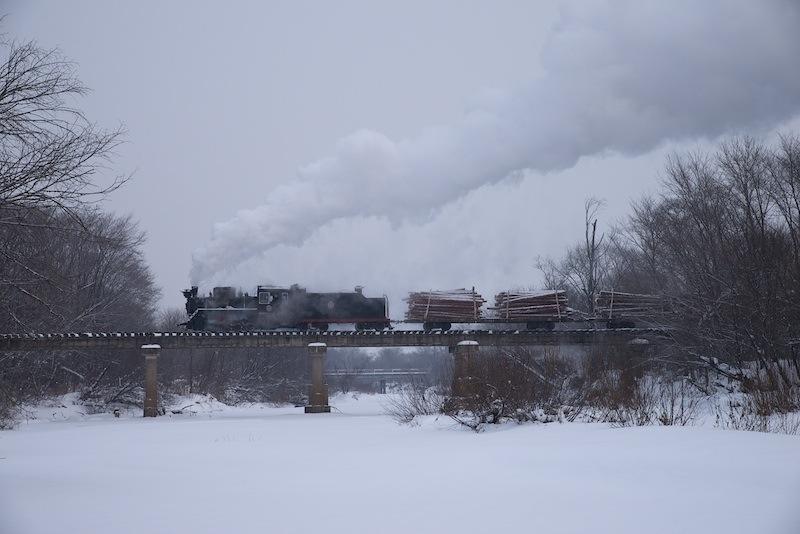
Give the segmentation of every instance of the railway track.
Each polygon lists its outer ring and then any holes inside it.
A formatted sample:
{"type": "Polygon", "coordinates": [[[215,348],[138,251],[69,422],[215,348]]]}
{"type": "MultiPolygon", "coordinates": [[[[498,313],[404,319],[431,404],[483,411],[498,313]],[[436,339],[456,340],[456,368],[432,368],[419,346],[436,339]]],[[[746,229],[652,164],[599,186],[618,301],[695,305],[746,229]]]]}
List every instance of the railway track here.
{"type": "Polygon", "coordinates": [[[656,342],[666,340],[670,331],[662,328],[583,328],[558,330],[505,330],[501,329],[432,331],[414,330],[320,331],[316,330],[298,331],[206,332],[107,332],[6,334],[0,335],[0,351],[140,349],[144,345],[158,345],[163,349],[304,347],[311,343],[324,343],[329,347],[452,347],[463,341],[476,341],[482,346],[509,346],[610,343],[614,344],[656,342]]]}

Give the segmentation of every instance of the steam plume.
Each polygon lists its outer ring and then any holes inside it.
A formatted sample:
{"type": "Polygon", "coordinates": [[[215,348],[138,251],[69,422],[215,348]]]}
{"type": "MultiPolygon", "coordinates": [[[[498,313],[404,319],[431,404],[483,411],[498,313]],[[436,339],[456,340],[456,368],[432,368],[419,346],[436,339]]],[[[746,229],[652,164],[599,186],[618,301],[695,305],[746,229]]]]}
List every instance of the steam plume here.
{"type": "Polygon", "coordinates": [[[770,128],[800,111],[800,69],[795,65],[800,54],[800,8],[796,2],[779,0],[758,3],[748,0],[672,1],[624,1],[575,2],[564,6],[540,56],[545,73],[525,86],[496,97],[469,111],[454,125],[429,128],[414,138],[394,140],[372,130],[361,130],[339,141],[331,155],[300,169],[297,178],[273,190],[259,207],[240,211],[232,220],[215,224],[211,241],[194,255],[191,277],[195,283],[231,282],[240,263],[251,263],[275,247],[302,243],[316,230],[333,221],[350,218],[388,217],[393,224],[429,216],[442,206],[483,185],[497,183],[521,168],[546,172],[572,167],[581,157],[611,152],[639,155],[668,140],[712,138],[731,131],[749,131],[770,128]]]}

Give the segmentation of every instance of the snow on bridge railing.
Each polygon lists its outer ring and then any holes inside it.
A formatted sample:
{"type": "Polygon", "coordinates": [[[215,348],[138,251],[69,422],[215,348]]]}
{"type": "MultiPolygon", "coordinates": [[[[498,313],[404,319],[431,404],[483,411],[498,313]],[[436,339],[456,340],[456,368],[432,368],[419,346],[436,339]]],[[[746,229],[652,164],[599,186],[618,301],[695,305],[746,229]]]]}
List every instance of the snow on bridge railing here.
{"type": "Polygon", "coordinates": [[[500,330],[496,329],[486,330],[463,330],[453,329],[445,331],[407,330],[360,330],[346,331],[291,330],[219,332],[196,331],[174,332],[80,332],[22,333],[10,333],[0,334],[0,338],[82,338],[105,337],[241,337],[268,336],[315,336],[326,337],[349,336],[387,336],[410,335],[436,336],[477,335],[511,335],[538,333],[550,335],[567,335],[575,333],[604,332],[635,333],[667,333],[672,329],[659,327],[648,327],[644,328],[589,328],[554,330],[522,330],[518,329],[500,330]]]}

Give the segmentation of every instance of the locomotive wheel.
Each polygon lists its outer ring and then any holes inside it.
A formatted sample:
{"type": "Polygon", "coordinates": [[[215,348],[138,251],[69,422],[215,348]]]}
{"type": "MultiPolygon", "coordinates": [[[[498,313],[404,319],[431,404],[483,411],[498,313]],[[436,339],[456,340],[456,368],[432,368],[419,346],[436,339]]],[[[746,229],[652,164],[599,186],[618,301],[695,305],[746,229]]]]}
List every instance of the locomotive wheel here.
{"type": "Polygon", "coordinates": [[[375,330],[379,331],[387,328],[391,328],[390,323],[386,322],[371,322],[367,323],[355,323],[355,329],[359,331],[368,330],[375,330]]]}
{"type": "Polygon", "coordinates": [[[550,321],[531,321],[526,323],[526,328],[529,330],[553,330],[555,326],[555,323],[550,321]]]}

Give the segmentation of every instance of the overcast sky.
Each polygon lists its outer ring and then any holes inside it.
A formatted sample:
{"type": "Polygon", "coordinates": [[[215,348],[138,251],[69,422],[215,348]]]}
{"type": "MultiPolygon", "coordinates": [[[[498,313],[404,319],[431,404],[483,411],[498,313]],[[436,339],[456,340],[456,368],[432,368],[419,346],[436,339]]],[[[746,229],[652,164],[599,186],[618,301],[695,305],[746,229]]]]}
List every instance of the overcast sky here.
{"type": "Polygon", "coordinates": [[[580,237],[582,201],[592,195],[607,199],[601,222],[606,227],[625,216],[630,200],[657,189],[658,173],[669,151],[708,145],[721,136],[744,133],[762,136],[797,127],[800,108],[800,10],[796,1],[710,0],[706,2],[413,2],[236,2],[49,2],[11,0],[4,3],[6,33],[17,39],[35,39],[44,47],[57,47],[78,64],[79,77],[94,91],[81,104],[91,119],[110,128],[123,122],[129,133],[115,163],[119,172],[134,172],[133,180],[107,202],[111,210],[135,215],[149,235],[146,253],[163,291],[163,305],[181,305],[180,291],[192,281],[207,285],[301,284],[315,290],[365,285],[367,294],[389,294],[396,316],[409,289],[475,286],[486,295],[507,287],[537,285],[536,256],[558,254],[580,237]]]}

